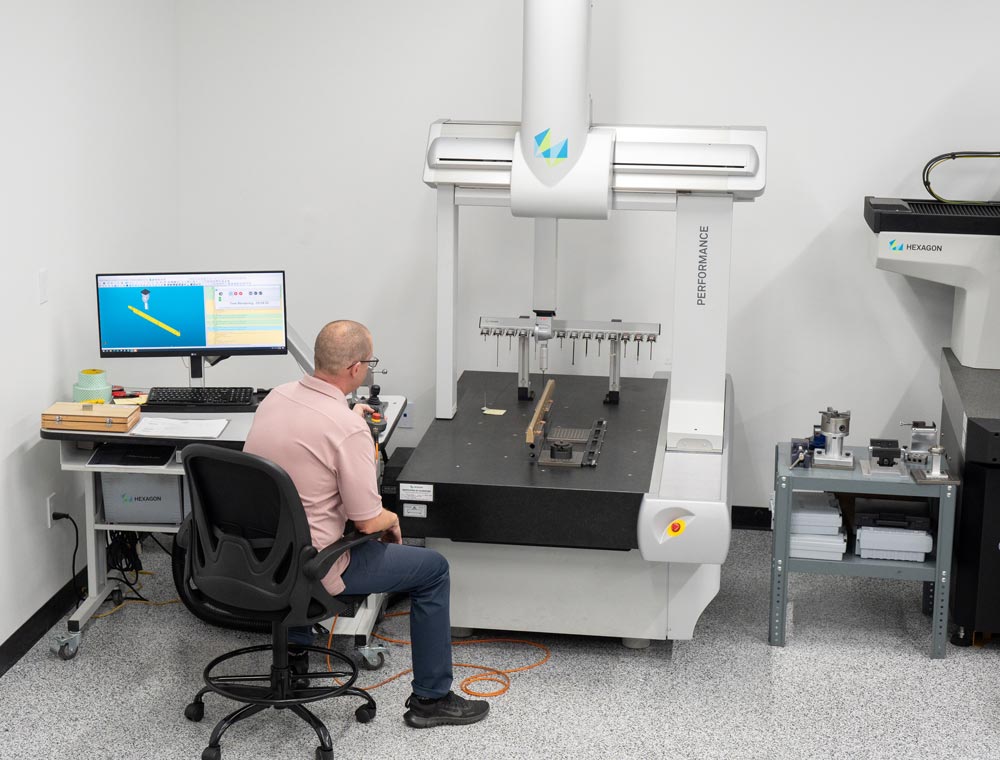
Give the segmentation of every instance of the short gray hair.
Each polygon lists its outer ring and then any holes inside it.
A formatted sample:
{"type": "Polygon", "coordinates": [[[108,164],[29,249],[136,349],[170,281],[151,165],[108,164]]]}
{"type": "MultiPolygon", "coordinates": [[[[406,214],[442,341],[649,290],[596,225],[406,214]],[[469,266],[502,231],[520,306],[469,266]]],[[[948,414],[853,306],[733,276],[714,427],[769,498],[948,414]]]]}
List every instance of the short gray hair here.
{"type": "Polygon", "coordinates": [[[338,320],[329,323],[323,327],[317,336],[314,349],[314,361],[316,370],[331,374],[337,374],[359,361],[368,359],[372,348],[372,340],[370,332],[363,324],[349,320],[338,320]]]}

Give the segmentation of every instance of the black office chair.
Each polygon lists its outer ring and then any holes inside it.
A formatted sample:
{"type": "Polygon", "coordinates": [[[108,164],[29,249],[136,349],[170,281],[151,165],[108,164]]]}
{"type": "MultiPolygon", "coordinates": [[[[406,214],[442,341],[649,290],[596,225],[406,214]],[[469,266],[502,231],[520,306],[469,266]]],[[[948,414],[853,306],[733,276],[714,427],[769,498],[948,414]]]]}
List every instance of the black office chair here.
{"type": "Polygon", "coordinates": [[[378,534],[352,534],[319,552],[312,546],[306,514],[295,487],[285,471],[265,458],[212,445],[192,444],[183,449],[183,464],[192,497],[191,513],[182,526],[177,540],[186,549],[185,582],[191,592],[214,606],[241,617],[271,622],[272,643],[234,650],[212,660],[203,672],[205,684],[184,711],[188,720],[199,721],[204,717],[204,695],[210,691],[245,704],[218,722],[202,755],[203,760],[220,760],[220,739],[231,725],[270,707],[290,710],[307,722],[319,737],[316,760],[333,760],[331,737],[324,723],[303,704],[335,696],[355,696],[366,700],[354,713],[362,724],[374,719],[377,705],[368,693],[354,686],[359,668],[346,654],[318,646],[303,647],[337,662],[337,671],[294,674],[289,667],[287,630],[290,625],[308,625],[341,614],[348,603],[329,594],[320,582],[336,559],[351,548],[382,535],[378,534]],[[215,672],[221,664],[239,656],[268,651],[273,655],[269,674],[223,675],[215,672]],[[308,685],[325,678],[336,678],[343,683],[317,686],[308,685]]]}

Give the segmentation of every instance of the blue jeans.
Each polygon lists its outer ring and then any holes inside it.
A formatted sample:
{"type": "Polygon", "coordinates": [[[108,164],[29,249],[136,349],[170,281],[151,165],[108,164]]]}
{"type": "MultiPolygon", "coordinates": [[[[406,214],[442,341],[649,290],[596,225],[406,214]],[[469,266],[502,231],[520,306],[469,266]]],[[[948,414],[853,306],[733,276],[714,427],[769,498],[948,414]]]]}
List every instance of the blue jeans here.
{"type": "MultiPolygon", "coordinates": [[[[349,564],[342,577],[347,595],[365,595],[373,593],[410,592],[410,639],[412,643],[413,693],[419,697],[437,698],[448,694],[452,684],[452,655],[449,606],[450,600],[450,578],[447,560],[436,551],[420,547],[370,541],[351,550],[349,564]]],[[[314,641],[310,626],[295,626],[288,629],[289,644],[310,645],[314,641]]]]}

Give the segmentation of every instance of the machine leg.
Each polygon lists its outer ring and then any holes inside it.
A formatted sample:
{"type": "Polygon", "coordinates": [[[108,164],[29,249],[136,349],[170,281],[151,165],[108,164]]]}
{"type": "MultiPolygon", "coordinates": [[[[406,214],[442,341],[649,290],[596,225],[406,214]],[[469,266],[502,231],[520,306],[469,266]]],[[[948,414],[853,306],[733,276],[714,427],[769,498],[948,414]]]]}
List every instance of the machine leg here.
{"type": "Polygon", "coordinates": [[[958,626],[951,638],[951,643],[956,646],[965,647],[971,647],[973,643],[973,632],[963,626],[958,626]]]}
{"type": "Polygon", "coordinates": [[[622,642],[623,646],[630,649],[647,649],[650,645],[650,640],[642,638],[631,638],[623,637],[622,642]]]}
{"type": "Polygon", "coordinates": [[[464,627],[451,627],[451,637],[454,639],[459,639],[470,638],[473,634],[473,629],[464,627]]]}

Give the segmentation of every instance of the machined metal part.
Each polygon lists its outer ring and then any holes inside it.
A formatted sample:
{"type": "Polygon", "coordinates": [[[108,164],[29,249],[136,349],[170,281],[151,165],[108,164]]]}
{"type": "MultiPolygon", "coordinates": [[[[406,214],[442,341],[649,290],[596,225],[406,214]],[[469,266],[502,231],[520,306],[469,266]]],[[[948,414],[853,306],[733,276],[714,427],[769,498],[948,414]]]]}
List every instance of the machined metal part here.
{"type": "MultiPolygon", "coordinates": [[[[654,343],[658,340],[661,327],[659,323],[623,322],[619,320],[608,321],[562,320],[545,317],[544,324],[539,324],[540,317],[503,318],[499,317],[480,317],[479,326],[481,335],[507,336],[511,342],[514,336],[518,337],[518,398],[522,400],[531,398],[530,385],[530,340],[534,338],[539,347],[539,369],[543,377],[548,369],[547,340],[558,337],[561,349],[565,340],[571,340],[571,365],[575,366],[577,340],[584,340],[584,356],[589,357],[589,344],[592,339],[597,341],[598,356],[601,356],[601,343],[606,340],[609,344],[609,389],[605,399],[606,403],[618,404],[620,392],[621,361],[627,354],[627,345],[634,341],[636,363],[640,361],[640,343],[647,342],[650,346],[650,360],[654,343]]],[[[499,368],[499,336],[496,363],[499,368]]]]}
{"type": "Polygon", "coordinates": [[[902,455],[902,450],[897,439],[876,439],[874,438],[870,440],[869,451],[869,456],[872,461],[877,463],[880,467],[892,467],[897,463],[902,455]]]}
{"type": "Polygon", "coordinates": [[[942,468],[945,451],[943,447],[935,445],[928,450],[931,462],[931,469],[927,476],[931,477],[947,477],[947,472],[942,468]]]}
{"type": "Polygon", "coordinates": [[[820,411],[821,419],[819,430],[826,440],[825,448],[818,448],[814,450],[813,463],[815,467],[825,467],[849,469],[853,469],[854,463],[851,453],[844,449],[844,439],[849,432],[850,426],[850,411],[841,412],[829,406],[825,411],[820,411]]]}
{"type": "Polygon", "coordinates": [[[520,390],[524,390],[525,394],[530,394],[530,341],[528,333],[518,335],[518,378],[519,398],[521,395],[520,390]]]}
{"type": "Polygon", "coordinates": [[[847,469],[853,469],[854,464],[852,456],[850,452],[845,452],[840,456],[834,456],[828,455],[826,451],[818,448],[813,451],[813,466],[818,467],[823,467],[847,469]]]}
{"type": "Polygon", "coordinates": [[[928,453],[931,448],[939,444],[939,431],[934,421],[928,422],[919,420],[910,422],[900,421],[900,427],[910,427],[910,442],[904,453],[905,461],[911,463],[926,464],[929,457],[928,453]]]}
{"type": "Polygon", "coordinates": [[[617,334],[609,338],[609,391],[605,401],[608,403],[618,403],[621,381],[621,344],[619,336],[617,334]]]}
{"type": "Polygon", "coordinates": [[[912,476],[914,481],[919,484],[960,484],[960,479],[948,472],[945,461],[948,457],[945,447],[936,445],[929,448],[927,453],[929,462],[929,470],[922,468],[913,469],[912,476]]]}
{"type": "Polygon", "coordinates": [[[789,464],[790,468],[800,467],[805,470],[813,465],[813,450],[810,446],[811,441],[808,439],[792,438],[790,444],[790,460],[789,464]]]}
{"type": "Polygon", "coordinates": [[[590,436],[591,430],[587,428],[559,427],[553,427],[547,436],[553,440],[564,441],[570,443],[585,443],[590,436]]]}
{"type": "Polygon", "coordinates": [[[886,466],[879,464],[878,459],[866,458],[861,458],[860,463],[862,474],[867,477],[883,477],[906,480],[911,476],[906,464],[902,461],[898,461],[886,466]]]}
{"type": "MultiPolygon", "coordinates": [[[[552,329],[556,337],[575,337],[569,331],[576,333],[576,337],[585,337],[583,333],[589,333],[592,338],[597,331],[604,333],[606,338],[610,332],[623,336],[642,335],[644,340],[648,340],[649,335],[659,336],[661,332],[661,325],[657,323],[606,321],[552,319],[552,329]]],[[[531,317],[505,318],[498,317],[480,317],[479,328],[496,328],[534,331],[535,319],[531,317]]]]}
{"type": "Polygon", "coordinates": [[[597,419],[590,428],[566,427],[551,426],[549,417],[554,401],[555,380],[550,379],[546,383],[525,433],[525,441],[528,447],[529,460],[545,465],[567,467],[596,467],[607,425],[606,419],[597,419]]]}
{"type": "Polygon", "coordinates": [[[598,418],[590,428],[552,428],[537,459],[538,466],[573,467],[596,467],[607,428],[607,420],[598,418]],[[571,438],[560,436],[559,433],[568,434],[571,438]]]}

